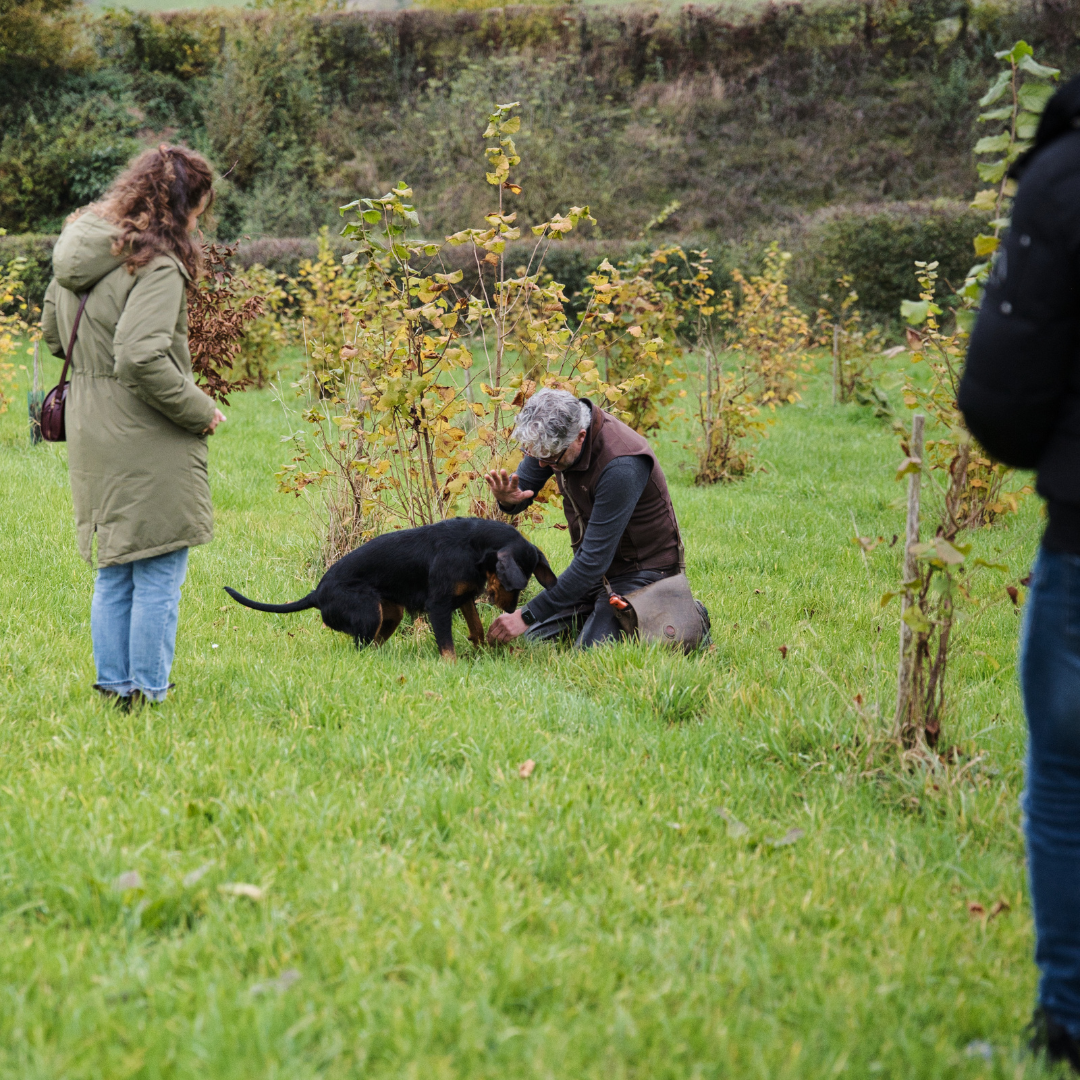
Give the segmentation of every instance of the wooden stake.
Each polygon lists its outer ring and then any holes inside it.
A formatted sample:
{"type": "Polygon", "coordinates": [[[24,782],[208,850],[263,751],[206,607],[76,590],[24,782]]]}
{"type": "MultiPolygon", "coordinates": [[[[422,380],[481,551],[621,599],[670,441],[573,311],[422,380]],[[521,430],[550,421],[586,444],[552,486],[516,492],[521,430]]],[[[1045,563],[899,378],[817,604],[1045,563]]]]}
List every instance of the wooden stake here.
{"type": "Polygon", "coordinates": [[[840,357],[839,342],[840,328],[839,323],[834,323],[833,334],[832,373],[832,401],[833,405],[837,404],[839,400],[840,366],[840,357]]]}
{"type": "MultiPolygon", "coordinates": [[[[913,417],[913,425],[909,456],[919,464],[919,468],[909,474],[909,478],[903,571],[903,583],[914,580],[917,570],[916,558],[912,550],[913,546],[919,543],[920,523],[920,499],[925,417],[922,413],[913,417]]],[[[894,723],[894,735],[900,734],[909,710],[913,664],[911,649],[913,634],[911,627],[901,618],[900,627],[900,651],[898,673],[897,705],[894,723]]],[[[901,616],[909,609],[911,602],[906,593],[901,598],[901,616]]]]}

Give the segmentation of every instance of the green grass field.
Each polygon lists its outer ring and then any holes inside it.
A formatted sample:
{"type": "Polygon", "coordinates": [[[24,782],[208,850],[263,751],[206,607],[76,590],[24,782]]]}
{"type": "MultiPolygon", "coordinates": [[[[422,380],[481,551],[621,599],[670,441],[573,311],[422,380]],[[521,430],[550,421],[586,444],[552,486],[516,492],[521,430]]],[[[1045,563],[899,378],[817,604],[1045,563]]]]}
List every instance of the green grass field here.
{"type": "MultiPolygon", "coordinates": [[[[293,599],[309,587],[315,538],[301,504],[274,491],[289,423],[268,391],[237,396],[211,451],[218,538],[194,553],[183,600],[173,695],[163,707],[123,716],[95,696],[88,622],[92,575],[76,554],[63,447],[28,447],[22,400],[0,419],[0,828],[0,1076],[16,1078],[541,1078],[1042,1077],[1020,1048],[1036,985],[1019,813],[1024,733],[1014,666],[1019,614],[991,573],[976,590],[983,603],[959,630],[944,742],[961,748],[953,766],[904,771],[880,740],[889,727],[899,613],[877,602],[899,579],[900,546],[886,546],[902,525],[896,435],[862,408],[829,406],[823,378],[814,376],[801,404],[782,410],[761,455],[766,469],[739,485],[697,490],[679,439],[657,439],[687,540],[690,579],[712,612],[715,648],[691,659],[624,645],[583,654],[551,647],[472,655],[458,619],[459,662],[440,663],[431,634],[405,629],[381,650],[359,652],[309,614],[269,617],[226,602],[224,583],[264,600],[293,599]],[[852,523],[863,534],[888,538],[863,564],[852,523]],[[968,912],[1002,899],[1009,907],[991,921],[968,912]],[[261,900],[228,888],[257,885],[261,900]]],[[[1033,499],[1010,524],[974,537],[978,552],[1023,576],[1038,542],[1040,511],[1033,499]]],[[[542,529],[534,536],[559,570],[568,558],[565,533],[542,529]]]]}

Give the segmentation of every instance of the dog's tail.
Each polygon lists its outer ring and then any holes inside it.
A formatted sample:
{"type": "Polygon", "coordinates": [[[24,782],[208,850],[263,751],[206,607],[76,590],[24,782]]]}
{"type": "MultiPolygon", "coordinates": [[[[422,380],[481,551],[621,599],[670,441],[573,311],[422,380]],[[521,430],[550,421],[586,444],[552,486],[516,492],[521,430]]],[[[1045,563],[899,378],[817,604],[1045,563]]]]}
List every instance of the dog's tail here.
{"type": "Polygon", "coordinates": [[[314,592],[309,593],[306,597],[291,603],[274,605],[262,603],[248,599],[230,587],[225,587],[225,591],[238,603],[253,609],[265,612],[278,613],[291,613],[317,607],[314,592]]]}

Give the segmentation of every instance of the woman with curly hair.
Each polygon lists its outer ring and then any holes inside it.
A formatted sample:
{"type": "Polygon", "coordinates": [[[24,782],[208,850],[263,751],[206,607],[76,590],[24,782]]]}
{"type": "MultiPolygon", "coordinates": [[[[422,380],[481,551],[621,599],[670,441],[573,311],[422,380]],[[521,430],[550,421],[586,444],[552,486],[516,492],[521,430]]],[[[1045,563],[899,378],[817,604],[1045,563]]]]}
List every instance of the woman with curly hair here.
{"type": "Polygon", "coordinates": [[[41,329],[53,354],[63,357],[84,296],[85,305],[72,352],[66,414],[68,461],[80,554],[93,565],[95,536],[97,569],[91,612],[91,632],[97,675],[95,689],[122,707],[166,698],[175,645],[181,584],[186,574],[188,548],[212,539],[212,513],[207,466],[207,437],[226,418],[194,381],[187,339],[187,290],[202,272],[201,249],[194,235],[199,218],[212,204],[213,172],[205,158],[187,148],[162,144],[135,157],[100,201],[70,216],[53,252],[54,277],[45,296],[41,329]]]}

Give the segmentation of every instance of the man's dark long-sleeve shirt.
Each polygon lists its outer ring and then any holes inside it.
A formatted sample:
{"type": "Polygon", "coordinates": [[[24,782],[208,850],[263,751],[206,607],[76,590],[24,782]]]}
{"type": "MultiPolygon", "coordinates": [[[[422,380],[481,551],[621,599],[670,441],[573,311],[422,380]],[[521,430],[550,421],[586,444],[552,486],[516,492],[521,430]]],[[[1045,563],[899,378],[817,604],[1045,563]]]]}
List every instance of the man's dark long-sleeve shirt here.
{"type": "MultiPolygon", "coordinates": [[[[651,475],[651,461],[645,456],[620,456],[610,461],[599,476],[591,514],[582,542],[571,564],[554,585],[529,602],[525,607],[540,621],[581,601],[597,586],[615,558],[621,538],[651,475]]],[[[540,465],[535,458],[525,457],[516,471],[520,490],[539,492],[553,474],[553,470],[540,465]]],[[[512,505],[502,505],[503,511],[511,514],[520,513],[532,503],[531,499],[512,505]]]]}

